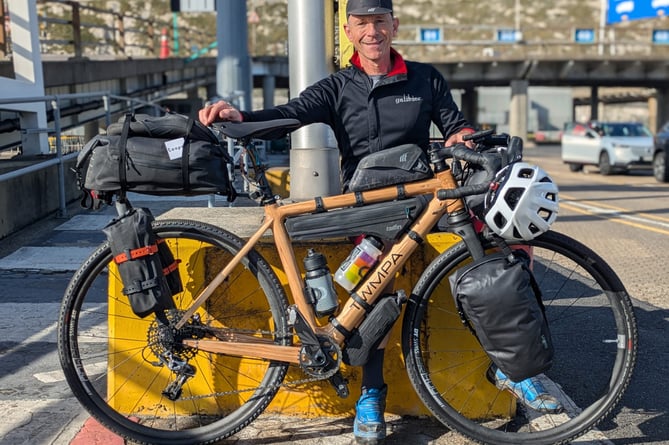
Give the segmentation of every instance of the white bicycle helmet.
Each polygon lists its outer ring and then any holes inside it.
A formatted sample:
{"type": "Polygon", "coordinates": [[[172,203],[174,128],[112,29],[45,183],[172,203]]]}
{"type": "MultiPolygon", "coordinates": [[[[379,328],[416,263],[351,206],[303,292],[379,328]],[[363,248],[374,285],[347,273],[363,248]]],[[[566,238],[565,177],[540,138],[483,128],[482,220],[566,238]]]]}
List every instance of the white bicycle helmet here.
{"type": "Polygon", "coordinates": [[[505,167],[499,171],[485,197],[485,221],[492,231],[503,238],[509,240],[530,240],[547,231],[555,220],[558,212],[558,187],[542,168],[524,162],[516,162],[505,167]]]}

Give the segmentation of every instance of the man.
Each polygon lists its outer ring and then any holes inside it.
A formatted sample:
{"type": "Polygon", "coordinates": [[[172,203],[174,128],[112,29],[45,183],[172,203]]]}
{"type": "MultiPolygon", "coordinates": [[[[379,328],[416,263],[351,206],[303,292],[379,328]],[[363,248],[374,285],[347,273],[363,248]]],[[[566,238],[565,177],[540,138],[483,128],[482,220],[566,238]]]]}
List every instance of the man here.
{"type": "MultiPolygon", "coordinates": [[[[333,129],[341,155],[341,167],[343,184],[345,190],[361,158],[368,154],[403,144],[414,144],[427,148],[429,144],[429,128],[434,122],[444,136],[446,145],[463,142],[463,136],[474,131],[462,115],[453,99],[446,81],[434,67],[421,63],[406,61],[390,46],[397,33],[399,22],[392,12],[392,0],[347,0],[347,21],[344,25],[344,32],[355,48],[350,66],[319,81],[304,90],[297,98],[275,108],[251,112],[241,112],[222,100],[200,110],[199,119],[205,126],[217,121],[258,121],[282,118],[295,118],[305,125],[318,122],[327,124],[333,129]]],[[[383,375],[383,344],[362,368],[362,394],[356,405],[354,434],[358,443],[373,443],[386,437],[384,413],[387,390],[383,375]]]]}

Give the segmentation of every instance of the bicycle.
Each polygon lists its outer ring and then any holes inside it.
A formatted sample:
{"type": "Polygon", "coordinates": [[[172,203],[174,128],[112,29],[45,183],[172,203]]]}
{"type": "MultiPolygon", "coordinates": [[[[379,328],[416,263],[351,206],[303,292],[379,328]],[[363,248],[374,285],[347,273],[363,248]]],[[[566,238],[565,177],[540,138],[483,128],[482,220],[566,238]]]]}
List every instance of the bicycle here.
{"type": "MultiPolygon", "coordinates": [[[[474,230],[474,218],[462,197],[485,192],[495,172],[487,152],[432,144],[429,153],[435,176],[421,181],[293,203],[282,203],[273,195],[264,175],[264,166],[254,161],[252,140],[300,124],[289,119],[269,122],[220,125],[221,134],[240,141],[251,156],[250,181],[256,188],[249,194],[264,207],[264,222],[246,242],[226,230],[201,222],[185,220],[155,220],[154,232],[167,242],[179,265],[183,291],[173,296],[176,309],[167,312],[168,323],[135,317],[118,291],[122,286],[112,266],[109,244],[105,242],[84,262],[67,287],[59,315],[58,342],[61,364],[70,388],[89,413],[112,431],[139,443],[180,444],[209,444],[235,434],[256,419],[284,386],[329,381],[339,396],[348,396],[348,387],[340,369],[349,334],[365,320],[365,307],[381,301],[383,285],[400,271],[420,242],[447,217],[450,229],[463,239],[439,255],[425,270],[408,297],[402,323],[402,348],[410,381],[427,409],[444,425],[477,442],[497,444],[564,444],[588,431],[614,411],[630,381],[637,354],[637,329],[631,299],[617,275],[602,258],[578,241],[550,230],[529,241],[509,242],[509,246],[531,246],[534,273],[540,287],[555,346],[554,366],[541,376],[544,385],[566,405],[563,413],[542,415],[524,407],[485,379],[490,360],[481,349],[457,351],[453,344],[472,336],[462,324],[444,333],[442,317],[459,319],[454,308],[448,277],[459,268],[495,248],[488,231],[474,230]],[[372,206],[395,200],[428,195],[426,205],[395,238],[392,247],[358,286],[354,295],[327,319],[319,317],[309,299],[285,223],[290,219],[323,211],[332,212],[362,204],[372,206]],[[294,303],[290,305],[278,276],[255,248],[265,233],[271,230],[294,303]],[[487,178],[479,184],[460,186],[458,179],[461,161],[483,166],[487,178]],[[292,382],[283,381],[291,368],[298,368],[304,375],[292,382]],[[124,327],[122,339],[115,335],[121,323],[124,327]]],[[[509,138],[486,131],[470,136],[480,148],[499,147],[497,151],[519,157],[518,146],[510,147],[509,138]]]]}

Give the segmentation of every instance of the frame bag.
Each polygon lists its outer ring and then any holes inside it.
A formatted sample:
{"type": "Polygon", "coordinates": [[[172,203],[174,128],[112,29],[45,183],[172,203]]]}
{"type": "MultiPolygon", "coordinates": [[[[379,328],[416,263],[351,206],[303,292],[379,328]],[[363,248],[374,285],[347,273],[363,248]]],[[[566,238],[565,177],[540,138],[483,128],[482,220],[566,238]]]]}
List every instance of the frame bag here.
{"type": "Polygon", "coordinates": [[[113,261],[116,265],[123,284],[122,293],[127,296],[133,311],[138,316],[143,318],[152,313],[156,313],[158,317],[162,317],[163,311],[176,307],[171,296],[182,290],[179,276],[178,265],[166,243],[154,234],[151,224],[154,219],[150,211],[145,208],[134,208],[121,217],[112,220],[103,230],[108,240],[113,257],[113,261]]]}
{"type": "Polygon", "coordinates": [[[348,187],[351,192],[363,191],[393,185],[417,181],[432,177],[433,173],[426,154],[420,146],[412,144],[406,144],[372,153],[362,158],[352,176],[348,187]]]}
{"type": "Polygon", "coordinates": [[[153,195],[182,195],[217,194],[224,195],[232,202],[237,195],[230,179],[228,166],[232,164],[232,159],[210,130],[194,120],[178,114],[169,114],[162,117],[139,116],[126,115],[123,121],[109,126],[106,135],[99,135],[88,141],[78,156],[75,171],[79,188],[85,192],[81,202],[84,207],[98,207],[100,201],[110,203],[114,194],[124,195],[127,191],[153,195]],[[94,201],[89,204],[90,197],[94,201]]]}
{"type": "Polygon", "coordinates": [[[550,368],[554,353],[553,345],[539,288],[529,267],[530,259],[527,253],[522,250],[512,251],[505,243],[502,251],[488,255],[459,269],[449,278],[456,307],[464,324],[470,329],[492,361],[513,381],[519,381],[536,375],[550,368]]]}

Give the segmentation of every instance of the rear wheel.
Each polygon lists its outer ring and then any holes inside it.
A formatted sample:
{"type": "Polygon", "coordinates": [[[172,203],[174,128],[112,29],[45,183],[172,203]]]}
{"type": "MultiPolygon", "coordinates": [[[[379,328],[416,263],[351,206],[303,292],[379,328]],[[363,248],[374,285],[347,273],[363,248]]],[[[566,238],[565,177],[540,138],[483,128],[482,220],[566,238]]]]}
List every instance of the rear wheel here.
{"type": "Polygon", "coordinates": [[[568,166],[570,171],[573,172],[579,172],[583,170],[583,164],[573,163],[569,163],[568,166]]]}
{"type": "Polygon", "coordinates": [[[404,319],[402,341],[408,374],[418,394],[430,411],[445,425],[479,442],[500,445],[566,443],[587,431],[613,411],[630,381],[637,354],[637,330],[631,300],[617,276],[603,260],[589,249],[571,238],[551,231],[527,243],[531,246],[533,272],[540,286],[555,349],[552,368],[538,377],[550,393],[560,400],[566,411],[559,414],[542,414],[522,405],[508,393],[499,389],[487,380],[486,373],[491,363],[472,335],[461,323],[453,302],[449,279],[456,269],[472,260],[463,243],[454,246],[433,262],[424,273],[415,288],[404,319]]]}
{"type": "Polygon", "coordinates": [[[136,317],[120,290],[123,286],[114,266],[108,243],[101,245],[75,274],[66,291],[59,316],[58,345],[62,367],[70,388],[88,412],[111,430],[135,442],[167,445],[212,443],[234,434],[260,415],[273,398],[289,369],[286,363],[209,353],[196,348],[183,346],[182,340],[223,339],[238,335],[246,336],[258,342],[291,344],[286,318],[287,300],[279,281],[267,262],[254,251],[250,252],[184,327],[176,329],[173,323],[218,271],[239,251],[244,242],[230,233],[204,223],[185,221],[158,220],[154,224],[154,232],[165,241],[178,261],[182,291],[173,296],[177,309],[168,313],[169,325],[158,322],[153,314],[144,318],[136,317]]]}

